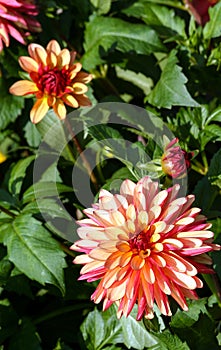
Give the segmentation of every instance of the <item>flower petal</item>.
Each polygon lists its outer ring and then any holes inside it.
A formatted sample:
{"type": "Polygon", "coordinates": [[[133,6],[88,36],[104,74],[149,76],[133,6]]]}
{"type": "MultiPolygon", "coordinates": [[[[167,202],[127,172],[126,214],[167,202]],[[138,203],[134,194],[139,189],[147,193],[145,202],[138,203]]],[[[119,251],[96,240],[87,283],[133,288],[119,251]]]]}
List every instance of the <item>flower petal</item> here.
{"type": "Polygon", "coordinates": [[[61,99],[57,99],[56,103],[53,106],[54,111],[58,116],[60,120],[62,120],[66,118],[66,108],[64,104],[61,99]]]}
{"type": "Polygon", "coordinates": [[[22,96],[30,94],[32,94],[38,91],[38,88],[35,83],[28,80],[21,80],[16,82],[10,87],[9,91],[10,93],[15,95],[18,96],[22,96]]]}
{"type": "Polygon", "coordinates": [[[24,56],[21,56],[19,59],[19,63],[21,67],[21,68],[27,72],[38,72],[39,65],[38,64],[33,58],[24,56]]]}
{"type": "Polygon", "coordinates": [[[41,98],[43,99],[38,99],[35,103],[31,110],[30,114],[30,118],[32,122],[32,123],[36,124],[42,120],[49,109],[48,103],[47,102],[47,98],[45,97],[41,98]]]}
{"type": "Polygon", "coordinates": [[[48,53],[49,52],[51,51],[53,52],[57,55],[59,55],[59,54],[61,50],[60,46],[56,40],[51,40],[48,44],[46,49],[48,53]]]}

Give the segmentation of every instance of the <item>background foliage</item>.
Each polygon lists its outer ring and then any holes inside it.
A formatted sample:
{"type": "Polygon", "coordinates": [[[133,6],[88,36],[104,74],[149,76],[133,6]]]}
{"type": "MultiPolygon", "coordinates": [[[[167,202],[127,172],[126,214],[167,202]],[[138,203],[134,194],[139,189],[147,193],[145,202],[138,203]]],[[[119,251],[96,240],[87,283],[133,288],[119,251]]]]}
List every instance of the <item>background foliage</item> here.
{"type": "MultiPolygon", "coordinates": [[[[82,208],[74,194],[71,181],[71,172],[77,156],[71,142],[59,159],[56,172],[56,189],[51,182],[54,167],[47,167],[34,181],[32,176],[35,157],[40,144],[50,127],[57,125],[56,134],[45,140],[48,150],[56,150],[56,142],[65,137],[62,126],[51,111],[37,126],[30,124],[29,115],[33,100],[8,94],[8,87],[21,76],[18,57],[27,54],[27,48],[12,40],[9,48],[5,48],[0,57],[1,72],[0,83],[0,150],[7,158],[0,166],[1,187],[0,192],[0,348],[5,350],[36,350],[45,349],[62,350],[79,349],[100,350],[111,349],[196,350],[219,349],[221,344],[221,308],[219,280],[221,276],[220,254],[213,255],[216,274],[213,279],[205,276],[205,286],[199,293],[201,298],[197,301],[190,302],[188,312],[183,312],[174,304],[172,317],[164,317],[158,313],[152,321],[136,322],[133,313],[126,319],[117,320],[114,306],[104,313],[90,302],[90,297],[97,283],[78,282],[79,267],[71,264],[75,254],[68,249],[75,236],[75,229],[68,212],[76,218],[82,208]],[[56,197],[58,191],[66,210],[61,210],[56,197]],[[56,217],[65,224],[61,228],[55,225],[56,217]]],[[[188,12],[182,1],[156,0],[104,0],[40,0],[39,4],[40,12],[38,18],[42,26],[42,32],[28,38],[29,42],[36,42],[44,46],[52,39],[58,40],[61,45],[78,51],[77,59],[82,62],[84,70],[94,75],[88,94],[95,106],[97,102],[126,102],[142,107],[158,116],[179,139],[183,150],[195,152],[188,178],[188,191],[196,195],[196,203],[213,225],[216,241],[220,244],[221,218],[221,89],[221,2],[209,9],[210,21],[202,28],[188,12]]],[[[85,132],[78,135],[84,149],[91,147],[92,141],[110,138],[129,139],[134,142],[135,155],[142,146],[137,140],[137,132],[107,125],[100,128],[90,127],[90,117],[82,114],[75,124],[84,122],[85,132]]],[[[130,178],[136,181],[142,174],[133,174],[130,162],[114,159],[104,160],[102,149],[95,149],[101,166],[95,170],[99,186],[110,189],[114,179],[130,178]]],[[[159,157],[158,151],[150,142],[146,147],[146,151],[153,159],[159,157]]],[[[108,122],[108,115],[101,111],[102,120],[108,122]]],[[[139,135],[145,137],[148,131],[140,128],[139,135]]],[[[53,158],[47,161],[53,165],[53,158]]],[[[85,169],[79,169],[80,175],[85,169]]]]}

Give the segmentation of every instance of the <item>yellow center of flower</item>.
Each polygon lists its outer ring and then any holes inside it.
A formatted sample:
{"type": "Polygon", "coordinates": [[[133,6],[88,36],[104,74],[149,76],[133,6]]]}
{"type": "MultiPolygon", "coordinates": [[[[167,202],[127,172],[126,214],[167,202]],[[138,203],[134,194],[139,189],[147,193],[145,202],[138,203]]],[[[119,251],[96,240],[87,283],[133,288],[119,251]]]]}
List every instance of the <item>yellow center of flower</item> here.
{"type": "Polygon", "coordinates": [[[159,233],[153,232],[153,227],[149,226],[147,228],[129,240],[129,244],[131,249],[135,252],[139,254],[140,257],[144,259],[150,256],[150,255],[152,251],[157,252],[162,251],[163,249],[163,244],[158,242],[159,241],[161,237],[159,233]]]}

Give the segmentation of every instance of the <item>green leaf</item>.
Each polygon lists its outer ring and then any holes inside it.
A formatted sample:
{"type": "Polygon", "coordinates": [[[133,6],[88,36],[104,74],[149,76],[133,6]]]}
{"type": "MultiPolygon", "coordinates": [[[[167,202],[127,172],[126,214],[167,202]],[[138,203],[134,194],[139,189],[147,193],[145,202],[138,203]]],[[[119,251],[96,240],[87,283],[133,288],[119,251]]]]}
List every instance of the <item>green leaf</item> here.
{"type": "Polygon", "coordinates": [[[104,0],[106,1],[100,0],[90,0],[91,4],[95,7],[96,11],[99,15],[108,13],[111,7],[111,0],[104,0]]]}
{"type": "Polygon", "coordinates": [[[3,344],[6,339],[12,337],[16,330],[17,330],[17,326],[18,322],[19,319],[17,314],[13,308],[9,303],[7,299],[5,300],[1,300],[0,303],[0,344],[3,344]]]}
{"type": "Polygon", "coordinates": [[[42,138],[42,143],[40,146],[40,152],[44,152],[47,150],[44,146],[44,142],[60,155],[62,155],[64,158],[68,160],[73,161],[73,156],[69,149],[68,144],[69,141],[66,135],[64,126],[64,122],[60,121],[58,117],[56,115],[53,110],[49,110],[46,115],[41,122],[36,125],[37,129],[40,134],[42,138]]]}
{"type": "Polygon", "coordinates": [[[94,68],[98,65],[104,63],[105,61],[102,57],[110,50],[117,49],[122,52],[134,51],[138,54],[149,54],[153,52],[165,52],[166,50],[154,30],[142,24],[133,24],[116,18],[104,17],[95,17],[92,21],[88,23],[86,27],[84,49],[85,49],[85,53],[82,58],[82,63],[85,69],[90,70],[94,68]]]}
{"type": "Polygon", "coordinates": [[[26,349],[35,350],[41,350],[42,348],[40,345],[40,341],[38,336],[37,336],[35,327],[34,326],[30,320],[24,318],[18,328],[18,329],[13,335],[10,340],[10,350],[22,350],[26,349]]]}
{"type": "Polygon", "coordinates": [[[176,314],[172,318],[172,320],[170,324],[174,332],[179,336],[181,340],[186,341],[190,348],[195,350],[205,350],[209,348],[216,350],[218,350],[218,346],[217,341],[215,335],[215,323],[209,315],[206,308],[207,298],[202,298],[204,299],[194,300],[189,303],[189,311],[182,311],[178,310],[176,314]]]}
{"type": "Polygon", "coordinates": [[[188,80],[182,72],[182,68],[177,65],[178,60],[176,56],[176,50],[173,50],[169,55],[165,66],[162,72],[160,79],[150,94],[147,98],[148,102],[153,105],[158,107],[169,108],[169,109],[173,106],[187,106],[198,107],[199,105],[191,96],[188,91],[185,85],[188,80]]]}
{"type": "Polygon", "coordinates": [[[203,213],[204,214],[208,216],[213,203],[218,193],[217,189],[213,187],[209,181],[207,176],[205,176],[200,180],[198,181],[194,189],[193,193],[195,196],[195,200],[194,205],[197,207],[201,208],[203,213]]]}
{"type": "Polygon", "coordinates": [[[34,295],[33,295],[31,287],[31,281],[15,267],[14,268],[13,270],[12,270],[10,278],[9,278],[5,287],[6,290],[10,292],[13,292],[21,296],[26,296],[30,299],[34,299],[34,295]]]}
{"type": "Polygon", "coordinates": [[[121,335],[121,327],[120,323],[117,319],[115,312],[116,311],[112,308],[103,313],[100,312],[96,309],[89,313],[87,317],[81,326],[81,331],[86,344],[88,350],[100,350],[102,349],[106,346],[104,345],[121,343],[123,339],[121,335]]]}
{"type": "Polygon", "coordinates": [[[157,344],[158,343],[156,338],[150,333],[146,330],[143,324],[143,322],[139,322],[135,319],[137,312],[137,306],[135,306],[130,314],[127,318],[123,316],[120,320],[120,322],[122,326],[122,331],[123,335],[124,343],[129,349],[132,347],[136,349],[141,350],[145,348],[146,347],[151,347],[157,344]]]}
{"type": "Polygon", "coordinates": [[[4,236],[4,243],[7,247],[9,260],[13,262],[18,269],[31,279],[35,280],[44,285],[48,283],[55,285],[64,293],[64,287],[63,268],[65,267],[64,254],[59,245],[51,236],[49,232],[45,229],[39,221],[29,215],[20,215],[13,221],[11,225],[8,225],[8,234],[4,236]]]}
{"type": "Polygon", "coordinates": [[[61,183],[53,183],[48,181],[44,181],[42,182],[38,182],[31,186],[24,192],[22,200],[23,204],[25,204],[37,199],[45,198],[50,197],[55,197],[57,198],[59,194],[64,193],[73,192],[72,188],[61,183]]]}
{"type": "Polygon", "coordinates": [[[161,34],[165,37],[174,35],[178,34],[186,38],[185,28],[185,24],[184,20],[180,17],[175,15],[174,10],[168,8],[160,5],[155,4],[145,0],[140,0],[135,2],[132,6],[124,10],[122,12],[132,17],[141,18],[147,25],[152,26],[161,34]]]}
{"type": "Polygon", "coordinates": [[[145,95],[149,94],[150,92],[151,86],[153,85],[152,80],[141,73],[136,73],[133,71],[126,69],[122,69],[118,66],[115,67],[117,76],[118,77],[124,80],[132,83],[143,91],[145,95]]]}
{"type": "Polygon", "coordinates": [[[210,164],[208,175],[208,179],[211,184],[211,185],[215,185],[221,188],[221,149],[219,149],[219,150],[213,157],[210,164]]]}
{"type": "Polygon", "coordinates": [[[26,171],[28,167],[35,158],[35,156],[30,156],[28,157],[20,160],[16,163],[12,169],[8,185],[9,191],[13,194],[17,196],[19,195],[21,190],[24,179],[26,175],[26,171]]]}
{"type": "Polygon", "coordinates": [[[43,198],[45,199],[40,199],[36,202],[32,202],[25,206],[22,212],[28,214],[34,214],[43,213],[49,218],[62,218],[68,220],[70,219],[70,216],[67,211],[63,210],[61,206],[56,202],[56,200],[49,198],[43,198]]]}
{"type": "Polygon", "coordinates": [[[219,346],[221,346],[221,334],[220,332],[217,336],[217,341],[218,339],[219,346]]]}
{"type": "Polygon", "coordinates": [[[172,318],[170,324],[172,328],[181,328],[190,327],[198,320],[201,313],[207,313],[206,307],[205,306],[207,302],[207,298],[202,298],[204,299],[195,300],[191,302],[188,306],[188,311],[182,311],[178,309],[176,313],[172,318]]]}
{"type": "Polygon", "coordinates": [[[7,257],[4,257],[0,262],[0,285],[2,285],[6,283],[10,275],[11,271],[13,267],[13,264],[9,261],[7,257]]]}
{"type": "Polygon", "coordinates": [[[176,334],[174,334],[172,335],[169,330],[165,330],[164,332],[155,334],[158,339],[159,343],[155,346],[151,347],[151,350],[190,350],[190,349],[186,343],[186,342],[183,343],[176,334]]]}
{"type": "Polygon", "coordinates": [[[215,327],[216,329],[215,322],[208,315],[200,313],[199,320],[190,327],[178,328],[173,328],[173,330],[179,337],[182,341],[186,341],[190,349],[199,350],[209,350],[207,349],[219,350],[220,348],[217,341],[215,334],[215,327]]]}
{"type": "Polygon", "coordinates": [[[25,127],[24,128],[25,133],[25,137],[29,146],[32,147],[37,148],[39,145],[41,141],[41,136],[36,127],[32,122],[28,121],[25,127]]]}
{"type": "MultiPolygon", "coordinates": [[[[221,237],[221,218],[219,217],[216,218],[211,220],[210,219],[210,223],[212,223],[212,229],[211,229],[214,233],[214,240],[216,240],[220,235],[221,237]]],[[[221,212],[220,213],[221,215],[221,212]]]]}
{"type": "Polygon", "coordinates": [[[0,116],[1,114],[0,123],[0,130],[2,130],[6,128],[10,123],[15,121],[18,116],[20,115],[22,110],[24,106],[24,98],[22,97],[14,96],[8,93],[8,85],[5,80],[1,78],[0,81],[0,88],[1,92],[0,101],[0,116]]]}
{"type": "Polygon", "coordinates": [[[209,7],[209,11],[210,21],[206,23],[206,24],[203,31],[205,39],[209,39],[214,38],[221,36],[221,25],[220,27],[221,19],[221,3],[219,2],[213,7],[209,7]]]}

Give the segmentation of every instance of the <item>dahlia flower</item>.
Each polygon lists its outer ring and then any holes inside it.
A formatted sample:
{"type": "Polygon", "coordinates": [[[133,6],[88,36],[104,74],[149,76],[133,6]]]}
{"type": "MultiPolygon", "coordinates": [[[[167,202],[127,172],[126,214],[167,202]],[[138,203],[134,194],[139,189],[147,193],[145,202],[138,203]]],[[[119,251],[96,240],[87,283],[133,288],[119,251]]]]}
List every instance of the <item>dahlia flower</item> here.
{"type": "Polygon", "coordinates": [[[41,26],[39,22],[32,17],[37,15],[38,11],[36,6],[32,0],[0,0],[0,52],[3,48],[3,42],[7,48],[10,43],[9,35],[11,36],[19,42],[25,45],[25,38],[29,33],[29,31],[36,32],[41,30],[41,26]]]}
{"type": "Polygon", "coordinates": [[[10,93],[18,96],[22,96],[31,94],[35,94],[37,99],[30,113],[30,118],[33,123],[37,123],[41,121],[51,106],[60,119],[65,119],[66,115],[66,109],[65,104],[73,108],[77,108],[80,106],[87,106],[91,105],[89,98],[85,94],[88,89],[86,85],[92,78],[91,75],[81,71],[82,66],[81,63],[75,63],[76,52],[71,52],[65,48],[62,51],[57,41],[51,40],[48,44],[46,50],[42,46],[33,43],[28,46],[28,49],[30,57],[22,56],[19,59],[19,63],[23,70],[28,72],[31,80],[21,80],[13,84],[10,89],[10,93]]]}
{"type": "Polygon", "coordinates": [[[193,154],[192,152],[187,152],[183,150],[177,145],[178,140],[176,137],[165,146],[163,155],[161,159],[161,163],[164,173],[172,177],[173,178],[177,178],[181,177],[185,175],[186,171],[190,166],[190,159],[192,158],[193,154]]]}
{"type": "Polygon", "coordinates": [[[190,13],[192,13],[195,18],[196,22],[201,25],[205,25],[209,20],[209,15],[208,11],[210,7],[214,6],[215,4],[219,2],[219,0],[184,0],[185,4],[186,3],[188,10],[189,8],[190,13]]]}
{"type": "Polygon", "coordinates": [[[197,273],[213,273],[212,269],[206,266],[212,264],[212,260],[206,253],[210,251],[221,249],[218,245],[212,244],[213,232],[208,230],[211,226],[196,207],[190,208],[194,200],[194,195],[178,198],[179,185],[175,185],[169,189],[160,191],[158,182],[154,182],[148,177],[144,177],[136,184],[129,180],[123,182],[120,189],[120,194],[113,195],[105,190],[101,190],[98,203],[83,212],[89,217],[79,221],[78,235],[82,238],[70,248],[76,251],[84,253],[75,258],[74,263],[83,265],[80,280],[86,280],[90,282],[101,279],[91,298],[95,303],[99,303],[103,298],[103,310],[107,310],[114,302],[118,305],[117,317],[128,316],[136,302],[138,306],[137,321],[144,316],[150,319],[154,316],[153,311],[154,301],[163,315],[171,315],[168,296],[174,298],[183,310],[188,310],[186,298],[197,299],[196,288],[202,287],[202,281],[197,277],[197,273]]]}

